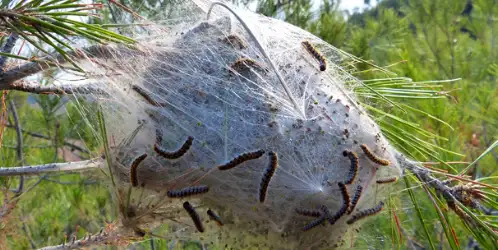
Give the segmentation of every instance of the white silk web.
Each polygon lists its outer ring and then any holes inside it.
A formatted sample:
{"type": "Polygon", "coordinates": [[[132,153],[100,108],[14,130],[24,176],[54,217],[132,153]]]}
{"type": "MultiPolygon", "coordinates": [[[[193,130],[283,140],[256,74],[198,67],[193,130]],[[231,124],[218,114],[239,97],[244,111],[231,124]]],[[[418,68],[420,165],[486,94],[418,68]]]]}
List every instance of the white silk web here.
{"type": "MultiPolygon", "coordinates": [[[[394,157],[396,153],[379,131],[379,127],[357,103],[353,90],[359,82],[340,67],[347,55],[309,33],[286,23],[242,10],[236,12],[255,36],[259,44],[243,24],[217,4],[206,20],[210,2],[192,1],[178,7],[178,17],[167,24],[151,26],[145,35],[137,36],[139,50],[115,47],[93,57],[84,64],[89,73],[92,88],[105,89],[106,94],[94,96],[104,109],[112,156],[112,169],[117,181],[117,202],[120,208],[123,229],[130,229],[136,232],[149,232],[169,238],[198,240],[207,246],[227,246],[234,249],[326,249],[344,244],[349,234],[360,222],[346,224],[359,211],[375,207],[384,200],[390,184],[376,184],[377,179],[400,176],[402,172],[394,157]],[[298,215],[296,208],[320,210],[325,205],[333,216],[344,203],[338,184],[348,178],[351,160],[343,155],[344,150],[355,152],[359,158],[359,168],[353,182],[346,187],[351,198],[359,185],[364,189],[353,213],[343,215],[332,225],[326,220],[315,228],[303,232],[304,227],[317,218],[298,215]],[[269,151],[278,154],[278,168],[270,180],[264,203],[259,200],[262,178],[270,161],[269,151]],[[200,185],[209,186],[209,192],[181,199],[167,197],[167,191],[200,185]],[[219,170],[217,166],[222,165],[245,153],[260,150],[266,153],[255,159],[246,161],[229,170],[219,170]],[[166,159],[154,150],[154,144],[170,152],[182,147],[189,136],[193,138],[192,145],[178,159],[166,159]],[[308,40],[327,60],[327,71],[320,71],[318,62],[301,44],[308,40]],[[182,205],[187,200],[194,206],[205,229],[201,234],[182,205]],[[390,161],[389,167],[373,163],[359,147],[365,143],[377,157],[390,161]],[[136,176],[130,176],[132,161],[144,152],[149,156],[136,167],[136,176]],[[205,214],[208,208],[217,213],[225,225],[220,227],[205,214]],[[129,181],[135,177],[138,187],[131,187],[129,181]],[[155,140],[159,134],[163,140],[155,140]],[[165,223],[167,227],[156,228],[165,223]]],[[[95,113],[82,106],[82,113],[95,113]]]]}

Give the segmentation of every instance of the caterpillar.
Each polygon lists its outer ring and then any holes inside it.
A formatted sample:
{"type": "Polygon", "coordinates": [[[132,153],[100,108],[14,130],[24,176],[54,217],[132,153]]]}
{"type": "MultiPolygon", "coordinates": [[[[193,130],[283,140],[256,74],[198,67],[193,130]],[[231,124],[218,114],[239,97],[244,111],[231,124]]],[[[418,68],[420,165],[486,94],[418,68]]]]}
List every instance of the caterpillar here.
{"type": "Polygon", "coordinates": [[[222,39],[222,42],[226,43],[235,47],[235,45],[238,45],[239,49],[245,49],[248,47],[246,43],[245,43],[243,39],[238,36],[234,34],[232,34],[222,39]]]}
{"type": "Polygon", "coordinates": [[[297,214],[310,217],[318,217],[322,216],[322,212],[321,212],[317,210],[311,210],[300,208],[296,208],[295,210],[297,214]]]}
{"type": "Polygon", "coordinates": [[[187,201],[188,202],[184,202],[183,205],[184,209],[186,210],[193,221],[198,231],[202,233],[203,231],[204,233],[204,228],[202,224],[202,222],[199,215],[195,210],[193,206],[187,201]]]}
{"type": "MultiPolygon", "coordinates": [[[[194,139],[193,137],[189,136],[185,142],[178,150],[171,152],[169,152],[165,150],[161,147],[157,141],[157,135],[156,137],[156,142],[154,146],[154,149],[156,153],[167,159],[177,159],[183,156],[190,148],[194,139]]],[[[162,137],[161,135],[161,139],[162,141],[162,137]]]]}
{"type": "Polygon", "coordinates": [[[398,179],[398,177],[387,177],[389,178],[380,179],[376,180],[376,183],[379,184],[392,183],[397,181],[398,179]]]}
{"type": "Polygon", "coordinates": [[[325,221],[326,217],[327,216],[323,215],[322,216],[315,220],[304,226],[302,230],[305,231],[307,231],[321,224],[325,221]]]}
{"type": "Polygon", "coordinates": [[[137,169],[140,163],[147,157],[147,153],[145,153],[135,158],[132,163],[130,169],[130,182],[133,187],[137,187],[138,186],[138,182],[137,169]]]}
{"type": "Polygon", "coordinates": [[[214,213],[210,208],[209,210],[208,208],[207,213],[211,220],[214,220],[217,224],[218,226],[222,226],[224,225],[220,217],[214,213]]]}
{"type": "Polygon", "coordinates": [[[347,224],[352,224],[357,221],[361,219],[369,216],[374,215],[378,213],[383,209],[384,204],[381,200],[378,205],[372,208],[361,211],[356,214],[352,216],[352,218],[347,221],[347,224]]]}
{"type": "Polygon", "coordinates": [[[356,189],[355,193],[352,199],[349,207],[348,214],[351,214],[356,206],[361,196],[362,191],[363,187],[360,185],[358,185],[356,189]]]}
{"type": "Polygon", "coordinates": [[[262,204],[265,200],[267,192],[268,187],[272,177],[276,171],[278,166],[278,157],[277,153],[273,152],[269,152],[270,160],[270,162],[263,175],[260,184],[259,199],[262,204]]]}
{"type": "Polygon", "coordinates": [[[132,89],[145,99],[150,105],[158,107],[162,107],[167,106],[165,105],[167,104],[158,102],[151,97],[144,89],[136,85],[134,85],[133,84],[132,89]]]}
{"type": "Polygon", "coordinates": [[[244,153],[236,157],[229,162],[223,165],[218,166],[217,168],[220,170],[226,170],[231,169],[242,163],[246,161],[253,160],[261,157],[265,152],[264,150],[260,150],[252,152],[244,153]]]}
{"type": "Polygon", "coordinates": [[[342,195],[344,203],[344,205],[345,203],[348,207],[350,203],[350,197],[347,189],[344,183],[340,182],[339,181],[338,185],[342,195]]]}
{"type": "Polygon", "coordinates": [[[329,216],[328,220],[331,225],[335,224],[348,210],[350,202],[350,197],[346,187],[344,183],[340,182],[339,181],[338,185],[341,191],[343,198],[343,203],[341,207],[334,215],[335,216],[329,216]]]}
{"type": "Polygon", "coordinates": [[[325,57],[308,41],[303,41],[302,44],[305,48],[319,63],[320,72],[321,71],[325,71],[327,67],[327,63],[325,57]]]}
{"type": "Polygon", "coordinates": [[[350,169],[348,175],[346,179],[345,184],[352,184],[357,174],[359,166],[359,159],[356,153],[346,150],[344,151],[343,152],[343,156],[348,157],[350,160],[350,169]]]}
{"type": "Polygon", "coordinates": [[[373,154],[370,150],[366,144],[361,144],[360,146],[363,151],[368,158],[373,162],[380,165],[386,166],[390,165],[390,162],[388,160],[382,159],[373,154]]]}
{"type": "Polygon", "coordinates": [[[235,71],[240,72],[244,70],[252,68],[263,71],[266,71],[265,67],[260,64],[254,60],[249,58],[241,58],[237,60],[230,66],[231,70],[235,71]]]}
{"type": "Polygon", "coordinates": [[[167,196],[171,198],[181,198],[199,194],[201,194],[205,193],[209,191],[209,187],[204,185],[200,185],[200,186],[189,187],[181,189],[175,190],[170,190],[167,192],[167,196]]]}
{"type": "Polygon", "coordinates": [[[161,144],[163,139],[162,137],[162,133],[160,129],[156,128],[156,140],[155,144],[159,145],[161,144]]]}

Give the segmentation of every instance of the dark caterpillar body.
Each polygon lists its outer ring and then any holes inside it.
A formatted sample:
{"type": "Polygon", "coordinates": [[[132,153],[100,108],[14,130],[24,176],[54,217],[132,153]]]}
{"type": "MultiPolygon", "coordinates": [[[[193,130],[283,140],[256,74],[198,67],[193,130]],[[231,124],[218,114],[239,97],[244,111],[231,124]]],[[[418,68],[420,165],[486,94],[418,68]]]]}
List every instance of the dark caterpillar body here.
{"type": "Polygon", "coordinates": [[[230,69],[237,72],[241,72],[245,70],[249,70],[252,68],[257,70],[266,72],[267,70],[266,68],[259,63],[252,59],[248,58],[241,58],[237,60],[230,66],[230,69]]]}
{"type": "Polygon", "coordinates": [[[389,161],[378,157],[372,153],[366,144],[361,144],[360,146],[363,151],[368,158],[373,162],[380,165],[385,166],[389,166],[390,164],[390,162],[389,161]]]}
{"type": "Polygon", "coordinates": [[[147,155],[148,154],[144,153],[133,160],[133,161],[130,168],[130,182],[133,187],[137,187],[138,186],[138,182],[137,169],[139,165],[147,156],[147,155]]]}
{"type": "Polygon", "coordinates": [[[133,87],[132,85],[132,90],[134,90],[136,92],[146,100],[150,105],[158,107],[165,107],[166,105],[167,104],[158,102],[151,97],[144,89],[136,85],[134,85],[133,87]]]}
{"type": "Polygon", "coordinates": [[[252,152],[244,153],[238,156],[229,162],[223,165],[218,166],[218,169],[221,170],[226,170],[231,169],[242,163],[246,161],[253,160],[261,157],[265,152],[264,150],[260,150],[252,152]]]}
{"type": "Polygon", "coordinates": [[[384,204],[381,200],[378,205],[372,208],[361,211],[356,214],[352,216],[352,218],[347,221],[347,224],[352,224],[357,221],[361,219],[369,216],[374,215],[378,213],[383,209],[384,204]]]}
{"type": "Polygon", "coordinates": [[[167,196],[171,198],[181,198],[199,194],[207,193],[209,191],[209,187],[204,185],[199,186],[189,187],[177,190],[170,190],[167,192],[167,196]]]}
{"type": "Polygon", "coordinates": [[[302,44],[305,48],[319,63],[320,72],[321,71],[325,71],[327,67],[327,63],[325,57],[308,41],[303,41],[302,44]]]}
{"type": "Polygon", "coordinates": [[[352,184],[357,175],[359,166],[359,159],[356,153],[346,150],[344,151],[343,152],[343,156],[348,157],[350,161],[350,169],[348,173],[348,175],[346,179],[345,184],[352,184]]]}
{"type": "Polygon", "coordinates": [[[329,216],[328,220],[331,225],[335,224],[348,210],[350,203],[350,197],[346,187],[344,183],[340,182],[339,181],[338,185],[341,191],[341,192],[343,199],[343,203],[341,207],[333,216],[329,216]]]}
{"type": "Polygon", "coordinates": [[[220,217],[216,214],[210,209],[209,210],[208,208],[207,213],[211,220],[212,220],[216,222],[218,226],[222,226],[224,225],[220,217]]]}
{"type": "Polygon", "coordinates": [[[322,216],[315,220],[304,226],[302,230],[304,231],[308,231],[313,228],[321,224],[325,221],[326,218],[325,215],[322,215],[322,216]]]}
{"type": "Polygon", "coordinates": [[[227,44],[232,45],[234,48],[236,45],[239,49],[243,49],[247,48],[247,44],[243,41],[243,39],[238,36],[234,34],[231,34],[222,39],[222,43],[223,42],[227,44]]]}
{"type": "Polygon", "coordinates": [[[360,185],[358,185],[356,189],[355,193],[352,199],[349,207],[348,214],[351,214],[356,206],[361,196],[362,191],[363,187],[360,185]]]}
{"type": "Polygon", "coordinates": [[[187,139],[184,143],[178,150],[171,152],[164,150],[159,144],[158,140],[160,138],[162,141],[162,135],[161,137],[157,138],[159,137],[156,134],[156,142],[154,146],[154,149],[156,153],[167,159],[177,159],[181,157],[189,150],[192,145],[194,138],[190,136],[187,139]]]}
{"type": "Polygon", "coordinates": [[[300,208],[296,208],[295,210],[297,214],[310,217],[318,217],[322,216],[322,212],[321,212],[317,210],[311,210],[300,208]]]}
{"type": "Polygon", "coordinates": [[[379,184],[383,184],[396,182],[398,179],[398,177],[387,177],[389,178],[380,179],[376,180],[376,183],[379,184]]]}
{"type": "Polygon", "coordinates": [[[263,175],[261,180],[259,194],[259,199],[262,204],[265,200],[266,196],[268,187],[272,177],[276,171],[278,166],[278,155],[274,152],[269,152],[270,160],[270,162],[263,175]]]}
{"type": "Polygon", "coordinates": [[[193,206],[188,202],[184,202],[183,205],[184,209],[186,210],[193,221],[198,231],[202,233],[203,231],[204,233],[204,227],[203,227],[201,219],[199,215],[195,210],[193,206]]]}

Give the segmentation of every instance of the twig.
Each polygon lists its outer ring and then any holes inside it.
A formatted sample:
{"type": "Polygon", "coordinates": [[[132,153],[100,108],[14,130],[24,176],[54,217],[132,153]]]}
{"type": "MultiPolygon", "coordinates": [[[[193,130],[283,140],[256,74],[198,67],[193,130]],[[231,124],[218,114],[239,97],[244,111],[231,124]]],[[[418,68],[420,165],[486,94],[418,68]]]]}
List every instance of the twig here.
{"type": "MultiPolygon", "coordinates": [[[[23,148],[23,139],[21,129],[22,129],[20,124],[19,119],[15,105],[14,101],[10,99],[9,104],[9,106],[11,110],[14,121],[16,132],[17,142],[17,146],[16,153],[19,164],[24,165],[23,148]]],[[[20,177],[18,189],[15,191],[16,195],[14,196],[18,196],[22,193],[24,186],[24,176],[21,175],[20,177]]]]}
{"type": "Polygon", "coordinates": [[[7,176],[30,175],[38,175],[43,173],[58,172],[69,172],[86,170],[96,168],[101,168],[104,166],[104,162],[102,158],[94,158],[90,160],[74,162],[54,163],[33,166],[11,167],[0,167],[0,176],[7,176]]]}
{"type": "Polygon", "coordinates": [[[32,238],[28,228],[25,221],[23,220],[25,219],[21,219],[22,225],[21,227],[22,229],[29,241],[32,249],[37,249],[36,244],[34,242],[33,238],[32,238]]]}
{"type": "Polygon", "coordinates": [[[48,181],[63,185],[81,185],[79,184],[87,185],[91,185],[99,183],[95,180],[89,180],[82,182],[67,182],[55,180],[53,179],[45,178],[46,181],[48,181]]]}
{"type": "MultiPolygon", "coordinates": [[[[40,72],[46,69],[65,63],[66,59],[59,54],[48,56],[43,58],[20,66],[7,71],[0,75],[0,90],[8,89],[12,89],[12,83],[23,78],[40,72]]],[[[95,58],[112,58],[113,54],[119,50],[110,46],[100,45],[95,45],[87,48],[75,50],[76,51],[67,52],[68,56],[72,56],[76,59],[95,58]]],[[[132,52],[131,48],[127,52],[132,52]]]]}
{"type": "MultiPolygon", "coordinates": [[[[88,154],[90,153],[88,150],[81,147],[72,143],[65,141],[64,140],[64,145],[69,147],[72,149],[80,151],[84,153],[88,154]]],[[[22,132],[33,137],[49,140],[51,140],[52,139],[48,136],[38,133],[27,131],[23,129],[21,129],[22,132]]],[[[15,126],[8,124],[7,123],[6,127],[11,128],[15,128],[15,126]]]]}
{"type": "Polygon", "coordinates": [[[117,240],[117,236],[111,236],[105,233],[104,234],[100,234],[92,235],[85,239],[85,236],[84,238],[80,240],[76,240],[73,242],[68,242],[68,244],[63,244],[41,248],[38,250],[60,250],[75,249],[79,249],[83,247],[89,247],[93,245],[106,245],[113,242],[117,240]]]}

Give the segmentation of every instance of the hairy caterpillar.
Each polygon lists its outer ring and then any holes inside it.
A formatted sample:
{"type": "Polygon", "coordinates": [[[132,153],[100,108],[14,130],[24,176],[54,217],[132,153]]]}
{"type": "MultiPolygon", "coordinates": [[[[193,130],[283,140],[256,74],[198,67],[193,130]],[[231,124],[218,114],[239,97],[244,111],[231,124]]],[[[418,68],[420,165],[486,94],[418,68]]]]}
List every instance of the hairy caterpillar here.
{"type": "Polygon", "coordinates": [[[358,185],[356,189],[355,193],[352,199],[349,207],[348,214],[351,214],[356,206],[361,196],[362,191],[363,187],[360,185],[358,185]]]}
{"type": "Polygon", "coordinates": [[[146,92],[144,89],[136,85],[132,86],[132,89],[145,99],[150,105],[158,107],[162,107],[167,106],[165,105],[167,104],[158,102],[155,100],[148,94],[146,92]]]}
{"type": "MultiPolygon", "coordinates": [[[[183,145],[177,151],[169,152],[163,149],[159,144],[157,136],[156,137],[156,142],[154,146],[154,149],[156,153],[167,159],[177,159],[183,156],[190,148],[194,139],[193,137],[189,136],[183,145]]],[[[161,138],[162,141],[162,135],[160,138],[161,138]]]]}
{"type": "Polygon", "coordinates": [[[205,193],[209,191],[209,187],[204,185],[200,185],[200,186],[189,187],[177,190],[170,190],[167,192],[167,196],[171,198],[181,198],[199,194],[201,194],[205,193]]]}
{"type": "Polygon", "coordinates": [[[389,166],[390,164],[390,162],[388,160],[382,159],[373,154],[370,150],[366,144],[361,144],[360,146],[363,151],[368,158],[373,162],[377,164],[385,166],[389,166]]]}
{"type": "Polygon", "coordinates": [[[398,179],[398,177],[394,176],[396,177],[390,177],[382,179],[380,179],[376,180],[376,183],[379,184],[392,183],[397,181],[398,179]]]}
{"type": "Polygon", "coordinates": [[[147,153],[144,153],[133,160],[133,161],[130,168],[130,182],[133,187],[137,187],[138,186],[138,182],[137,169],[140,163],[147,157],[147,153]]]}
{"type": "Polygon", "coordinates": [[[339,182],[338,185],[341,191],[343,198],[343,204],[339,210],[334,214],[334,216],[329,217],[328,220],[331,225],[335,224],[348,210],[350,202],[350,197],[346,188],[345,184],[341,182],[339,182]]]}
{"type": "Polygon", "coordinates": [[[303,41],[302,44],[305,48],[319,63],[320,71],[325,71],[327,67],[327,63],[325,57],[308,41],[303,41]]]}
{"type": "Polygon", "coordinates": [[[261,157],[265,152],[264,150],[259,150],[252,152],[244,153],[231,160],[231,161],[223,165],[218,166],[218,169],[221,170],[227,170],[235,167],[240,164],[241,164],[246,161],[253,160],[261,157]]]}
{"type": "Polygon", "coordinates": [[[231,70],[233,70],[239,72],[243,71],[243,70],[252,68],[263,71],[266,71],[265,67],[261,65],[261,64],[252,59],[248,58],[241,58],[237,60],[230,66],[231,70]]]}
{"type": "Polygon", "coordinates": [[[297,214],[310,217],[318,217],[322,216],[322,212],[321,212],[317,210],[311,210],[300,208],[296,208],[295,210],[297,214]]]}
{"type": "Polygon", "coordinates": [[[219,226],[223,226],[223,223],[220,217],[214,213],[210,208],[209,210],[208,208],[207,213],[211,220],[214,220],[217,224],[219,226]]]}
{"type": "Polygon", "coordinates": [[[352,216],[352,218],[347,221],[347,224],[352,224],[357,221],[361,219],[369,216],[374,215],[378,213],[383,209],[384,204],[381,200],[378,205],[372,208],[361,211],[356,214],[352,216]]]}
{"type": "Polygon", "coordinates": [[[232,34],[222,39],[222,42],[226,43],[235,47],[236,44],[239,48],[240,49],[244,49],[248,47],[247,45],[242,38],[237,35],[233,34],[232,34]]]}
{"type": "Polygon", "coordinates": [[[302,230],[305,231],[307,231],[323,223],[324,222],[326,217],[325,214],[323,215],[317,219],[304,226],[302,230]]]}
{"type": "Polygon", "coordinates": [[[359,166],[359,159],[356,153],[346,150],[342,152],[345,157],[347,156],[350,160],[350,164],[351,163],[349,172],[346,179],[345,184],[352,184],[357,174],[359,166]]]}
{"type": "Polygon", "coordinates": [[[277,153],[273,152],[269,152],[270,160],[270,162],[263,175],[260,184],[259,199],[262,204],[265,200],[268,187],[272,177],[274,174],[278,166],[278,157],[277,153]]]}
{"type": "Polygon", "coordinates": [[[188,202],[184,202],[183,205],[184,208],[188,213],[192,219],[198,231],[202,233],[203,231],[204,233],[204,228],[202,224],[202,222],[199,215],[195,210],[193,206],[187,201],[188,202]]]}

